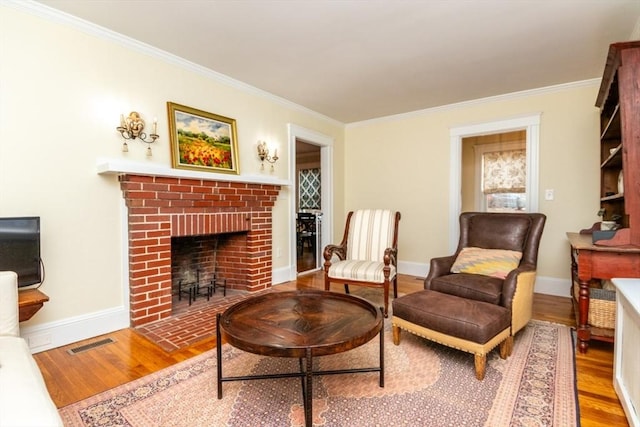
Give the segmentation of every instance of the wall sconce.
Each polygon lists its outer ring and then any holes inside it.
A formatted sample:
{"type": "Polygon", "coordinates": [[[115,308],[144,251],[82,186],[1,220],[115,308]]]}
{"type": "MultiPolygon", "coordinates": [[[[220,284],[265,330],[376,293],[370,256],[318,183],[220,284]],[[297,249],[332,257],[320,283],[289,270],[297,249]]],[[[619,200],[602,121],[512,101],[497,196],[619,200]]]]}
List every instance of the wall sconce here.
{"type": "Polygon", "coordinates": [[[264,170],[264,161],[271,163],[271,171],[274,171],[274,164],[279,158],[277,154],[277,149],[275,149],[273,156],[269,156],[269,150],[265,141],[258,141],[257,149],[259,158],[262,163],[261,170],[264,170]]]}
{"type": "Polygon", "coordinates": [[[126,118],[122,115],[120,115],[120,125],[117,129],[125,140],[122,147],[122,152],[128,152],[128,146],[126,140],[135,140],[136,138],[148,144],[147,153],[146,152],[147,157],[151,157],[152,155],[150,144],[156,141],[160,137],[157,133],[157,119],[154,118],[153,125],[153,132],[149,135],[143,132],[145,125],[138,112],[132,111],[126,118]]]}

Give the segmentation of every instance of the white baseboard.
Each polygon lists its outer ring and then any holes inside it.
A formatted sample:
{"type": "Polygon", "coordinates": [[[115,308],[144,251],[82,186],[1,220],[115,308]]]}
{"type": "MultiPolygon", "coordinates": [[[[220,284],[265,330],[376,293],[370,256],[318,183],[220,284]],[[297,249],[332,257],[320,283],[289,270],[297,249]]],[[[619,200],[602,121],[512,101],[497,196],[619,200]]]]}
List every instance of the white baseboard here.
{"type": "Polygon", "coordinates": [[[30,327],[20,327],[21,336],[27,341],[32,353],[36,353],[112,332],[118,330],[130,327],[129,312],[128,308],[120,307],[115,308],[59,321],[42,324],[30,327]]]}
{"type": "Polygon", "coordinates": [[[537,276],[534,291],[536,293],[544,294],[563,297],[570,297],[571,279],[564,279],[549,277],[541,276],[537,276]]]}
{"type": "MultiPolygon", "coordinates": [[[[126,328],[130,326],[129,310],[124,306],[59,321],[21,328],[21,336],[27,340],[32,353],[37,353],[126,328]]],[[[536,279],[535,292],[545,294],[564,297],[570,297],[570,280],[538,276],[536,279]]],[[[398,273],[424,278],[428,274],[429,266],[423,263],[405,262],[398,262],[398,273]]],[[[285,267],[273,270],[273,285],[289,281],[290,269],[285,267]]]]}
{"type": "MultiPolygon", "coordinates": [[[[110,309],[89,314],[29,327],[20,327],[21,336],[27,341],[32,353],[37,353],[108,333],[130,327],[130,320],[128,307],[117,307],[110,309]]],[[[282,268],[273,271],[273,284],[288,282],[290,273],[288,268],[282,268]]]]}
{"type": "Polygon", "coordinates": [[[273,270],[272,275],[272,284],[275,285],[287,282],[291,280],[290,277],[292,274],[291,269],[288,267],[281,267],[283,268],[278,268],[273,270]]]}
{"type": "Polygon", "coordinates": [[[412,262],[402,261],[398,261],[398,274],[404,274],[424,278],[427,276],[429,269],[429,264],[412,262]]]}

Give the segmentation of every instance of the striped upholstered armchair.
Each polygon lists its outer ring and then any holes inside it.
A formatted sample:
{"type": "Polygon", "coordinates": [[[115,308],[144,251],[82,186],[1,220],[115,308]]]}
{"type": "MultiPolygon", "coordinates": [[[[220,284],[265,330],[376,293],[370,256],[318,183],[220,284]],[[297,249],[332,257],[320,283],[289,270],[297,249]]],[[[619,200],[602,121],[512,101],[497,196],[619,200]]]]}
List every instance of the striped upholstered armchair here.
{"type": "Polygon", "coordinates": [[[327,245],[323,251],[325,275],[325,290],[329,291],[332,281],[345,285],[345,292],[349,293],[349,285],[383,288],[384,302],[384,317],[388,316],[389,286],[393,282],[394,298],[397,298],[397,254],[398,226],[401,215],[397,212],[386,210],[358,210],[349,212],[347,217],[344,235],[340,245],[327,245]]]}

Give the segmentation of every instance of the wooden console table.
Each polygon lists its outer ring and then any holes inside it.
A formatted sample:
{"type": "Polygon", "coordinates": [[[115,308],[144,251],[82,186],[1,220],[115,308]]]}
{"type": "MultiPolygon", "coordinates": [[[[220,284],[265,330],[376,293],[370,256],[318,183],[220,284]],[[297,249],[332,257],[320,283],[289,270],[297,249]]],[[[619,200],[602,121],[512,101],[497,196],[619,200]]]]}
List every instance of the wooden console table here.
{"type": "Polygon", "coordinates": [[[592,279],[631,278],[640,277],[640,247],[632,246],[621,246],[615,247],[593,245],[591,234],[566,233],[571,246],[572,268],[572,281],[577,280],[579,285],[579,293],[576,313],[577,321],[577,334],[579,342],[579,349],[582,354],[587,351],[590,339],[595,339],[613,342],[614,330],[591,327],[588,322],[589,302],[589,284],[592,279]]]}
{"type": "Polygon", "coordinates": [[[18,291],[19,299],[19,321],[25,321],[30,319],[36,312],[42,308],[45,302],[49,301],[49,297],[42,292],[36,289],[27,289],[18,291]]]}

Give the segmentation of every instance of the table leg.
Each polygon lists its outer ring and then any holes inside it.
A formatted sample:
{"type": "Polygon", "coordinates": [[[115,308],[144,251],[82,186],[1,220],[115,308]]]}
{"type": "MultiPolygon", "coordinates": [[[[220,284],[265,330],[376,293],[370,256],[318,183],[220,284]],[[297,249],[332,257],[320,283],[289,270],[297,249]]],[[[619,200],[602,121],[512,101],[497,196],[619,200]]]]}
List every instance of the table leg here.
{"type": "Polygon", "coordinates": [[[216,343],[217,365],[217,398],[222,400],[222,347],[220,327],[220,313],[217,313],[216,318],[216,343]]]}
{"type": "Polygon", "coordinates": [[[305,378],[306,378],[304,402],[305,420],[305,427],[312,427],[313,422],[312,405],[312,381],[313,371],[312,356],[311,349],[307,347],[306,352],[306,365],[305,378]]]}
{"type": "MultiPolygon", "coordinates": [[[[383,326],[379,333],[379,338],[380,342],[379,347],[379,360],[380,368],[379,385],[380,387],[384,387],[384,326],[383,326]]],[[[381,311],[383,310],[381,307],[381,311]]]]}
{"type": "Polygon", "coordinates": [[[300,377],[301,382],[301,386],[303,405],[305,401],[306,391],[305,379],[307,377],[304,375],[305,371],[305,366],[303,363],[303,358],[298,358],[299,364],[299,370],[301,374],[300,377]]]}
{"type": "Polygon", "coordinates": [[[588,323],[589,297],[590,297],[589,284],[589,280],[579,280],[579,286],[578,307],[579,311],[578,318],[578,324],[577,335],[579,342],[579,349],[580,353],[586,353],[588,349],[591,333],[588,323]]]}

